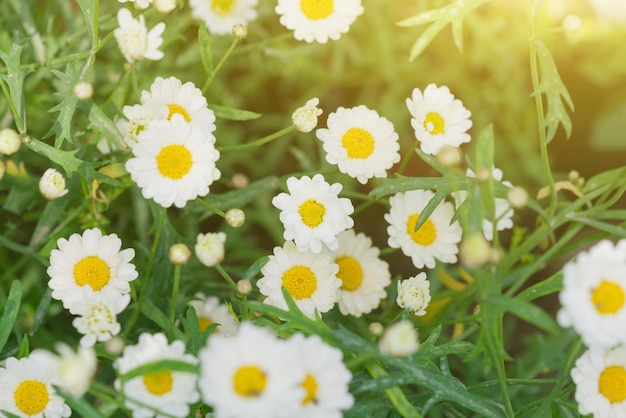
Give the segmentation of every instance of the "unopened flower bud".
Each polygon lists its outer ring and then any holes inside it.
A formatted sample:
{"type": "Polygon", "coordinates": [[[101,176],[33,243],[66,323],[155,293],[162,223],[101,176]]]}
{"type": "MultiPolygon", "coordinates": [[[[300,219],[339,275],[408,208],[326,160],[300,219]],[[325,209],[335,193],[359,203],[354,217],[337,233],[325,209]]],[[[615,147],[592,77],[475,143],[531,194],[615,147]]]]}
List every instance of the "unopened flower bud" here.
{"type": "Polygon", "coordinates": [[[232,227],[237,228],[243,225],[245,221],[245,213],[241,209],[235,208],[230,208],[225,214],[225,222],[232,227]]]}
{"type": "Polygon", "coordinates": [[[239,189],[245,187],[249,184],[249,180],[247,176],[245,174],[241,173],[236,173],[232,176],[231,180],[233,188],[239,189]]]}
{"type": "Polygon", "coordinates": [[[490,243],[487,241],[482,233],[473,233],[463,240],[460,245],[459,254],[461,262],[463,265],[469,268],[475,268],[482,267],[490,261],[492,256],[492,249],[490,243]]]}
{"type": "Polygon", "coordinates": [[[18,151],[21,145],[21,141],[19,135],[15,130],[8,128],[0,130],[0,154],[9,155],[13,154],[18,151]]]}
{"type": "Polygon", "coordinates": [[[122,353],[126,345],[124,341],[120,336],[114,336],[108,340],[104,344],[104,348],[107,353],[113,356],[117,356],[122,353]]]}
{"type": "Polygon", "coordinates": [[[403,320],[388,327],[379,342],[379,350],[384,354],[393,357],[404,357],[412,354],[416,352],[419,346],[418,334],[412,322],[408,320],[403,320]]]}
{"type": "Polygon", "coordinates": [[[492,171],[489,169],[485,167],[481,167],[477,169],[476,174],[476,179],[480,182],[482,183],[487,181],[491,179],[492,177],[492,171]]]}
{"type": "Polygon", "coordinates": [[[197,237],[197,241],[194,249],[196,256],[202,264],[208,267],[212,267],[220,263],[223,259],[225,254],[224,245],[226,238],[226,234],[222,232],[215,233],[199,234],[197,237]]]}
{"type": "Polygon", "coordinates": [[[39,189],[41,193],[45,198],[49,200],[53,200],[61,197],[68,193],[66,186],[66,182],[64,176],[59,172],[52,168],[48,168],[44,173],[39,182],[39,189]]]}
{"type": "Polygon", "coordinates": [[[309,132],[316,128],[318,121],[318,117],[323,113],[322,109],[316,108],[319,103],[319,98],[312,98],[303,106],[295,110],[292,115],[292,122],[295,129],[302,132],[309,132]]]}
{"type": "Polygon", "coordinates": [[[87,100],[91,98],[93,94],[93,87],[91,83],[85,81],[81,81],[74,86],[73,92],[76,98],[82,101],[87,100]]]}
{"type": "Polygon", "coordinates": [[[246,38],[248,33],[248,30],[246,26],[242,24],[235,24],[232,29],[232,32],[233,36],[239,40],[242,40],[246,38]]]}
{"type": "Polygon", "coordinates": [[[252,291],[252,285],[250,281],[251,280],[239,280],[237,283],[237,290],[240,294],[245,295],[249,295],[252,291]]]}
{"type": "Polygon", "coordinates": [[[370,323],[368,328],[370,333],[374,336],[380,336],[384,332],[384,328],[382,324],[379,322],[374,322],[370,323]]]}
{"type": "Polygon", "coordinates": [[[397,286],[398,295],[396,301],[399,307],[408,310],[418,316],[422,316],[426,314],[426,309],[431,299],[429,287],[430,287],[430,283],[427,279],[426,273],[422,272],[416,276],[402,281],[398,281],[397,286]]]}
{"type": "Polygon", "coordinates": [[[527,191],[523,188],[519,186],[516,186],[509,189],[507,193],[506,197],[508,201],[513,208],[518,209],[524,207],[528,202],[529,197],[527,191]]]}
{"type": "Polygon", "coordinates": [[[176,7],[177,5],[177,1],[175,0],[154,0],[153,4],[155,9],[159,12],[165,14],[172,12],[176,7]]]}
{"type": "Polygon", "coordinates": [[[187,264],[188,260],[190,259],[191,253],[190,249],[186,245],[182,243],[177,243],[172,245],[169,249],[169,258],[172,263],[176,265],[183,265],[187,264]]]}
{"type": "Polygon", "coordinates": [[[460,164],[462,160],[462,153],[460,149],[456,147],[448,146],[444,146],[436,155],[438,162],[442,165],[446,167],[452,167],[456,166],[460,164]]]}

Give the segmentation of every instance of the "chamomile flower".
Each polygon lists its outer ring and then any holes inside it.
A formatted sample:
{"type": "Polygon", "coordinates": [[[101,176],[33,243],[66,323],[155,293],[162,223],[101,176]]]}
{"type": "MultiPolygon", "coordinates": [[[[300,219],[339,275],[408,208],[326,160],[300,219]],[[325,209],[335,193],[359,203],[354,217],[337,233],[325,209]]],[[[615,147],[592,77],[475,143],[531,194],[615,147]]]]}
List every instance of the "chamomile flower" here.
{"type": "Polygon", "coordinates": [[[226,234],[223,232],[198,234],[194,250],[197,258],[202,264],[208,267],[212,267],[222,262],[225,255],[225,248],[226,234]]]}
{"type": "Polygon", "coordinates": [[[185,353],[185,344],[178,339],[169,344],[164,334],[160,333],[154,334],[142,333],[136,345],[126,346],[121,357],[113,363],[118,377],[114,383],[115,389],[124,394],[125,405],[133,411],[132,416],[136,418],[159,417],[187,417],[190,410],[189,405],[198,401],[200,397],[196,388],[197,376],[189,372],[164,370],[132,378],[124,382],[123,375],[138,367],[150,363],[166,360],[173,360],[186,363],[195,366],[198,362],[194,356],[185,353]]]}
{"type": "Polygon", "coordinates": [[[214,335],[209,340],[208,346],[199,351],[200,373],[198,384],[204,402],[212,406],[216,418],[289,418],[298,416],[297,412],[301,401],[306,393],[300,384],[304,381],[305,375],[299,364],[297,353],[283,340],[278,339],[270,330],[247,323],[242,323],[237,334],[233,336],[214,335]]]}
{"type": "Polygon", "coordinates": [[[164,119],[171,120],[178,114],[185,122],[198,125],[205,133],[210,134],[215,130],[215,116],[213,111],[208,108],[206,100],[201,91],[191,82],[182,83],[179,79],[172,77],[165,79],[161,77],[157,77],[151,86],[149,91],[143,91],[141,97],[142,105],[148,109],[148,114],[153,114],[155,119],[164,119]]]}
{"type": "Polygon", "coordinates": [[[333,261],[330,255],[326,253],[317,254],[310,251],[299,251],[293,242],[287,240],[283,247],[274,247],[274,255],[269,255],[269,260],[261,270],[263,277],[257,281],[260,292],[267,297],[264,302],[283,309],[287,309],[287,305],[280,288],[284,287],[303,313],[314,319],[315,309],[320,313],[328,312],[334,305],[337,299],[337,290],[341,285],[341,280],[336,277],[339,267],[333,261]]]}
{"type": "Polygon", "coordinates": [[[323,110],[318,108],[319,102],[319,98],[312,98],[306,102],[304,106],[297,108],[292,115],[292,122],[295,129],[301,132],[307,133],[313,130],[317,126],[318,118],[323,112],[323,110]]]}
{"type": "Polygon", "coordinates": [[[301,409],[296,416],[304,418],[342,418],[341,410],[349,409],[353,405],[354,400],[348,389],[352,376],[350,372],[344,364],[342,351],[326,344],[316,335],[307,338],[299,333],[293,335],[287,342],[292,351],[296,352],[305,375],[300,385],[306,390],[301,402],[301,409]]]}
{"type": "Polygon", "coordinates": [[[357,17],[361,15],[364,10],[360,0],[279,0],[275,10],[280,16],[280,23],[287,28],[294,31],[294,37],[298,40],[303,40],[309,43],[314,41],[324,44],[330,39],[335,40],[339,39],[342,34],[347,32],[357,17]]]}
{"type": "Polygon", "coordinates": [[[209,186],[220,177],[220,172],[215,166],[220,154],[214,147],[215,137],[197,125],[187,123],[178,116],[170,120],[153,120],[138,136],[139,141],[132,149],[134,157],[128,160],[125,165],[133,180],[142,190],[143,196],[147,199],[152,199],[157,203],[166,208],[174,205],[180,208],[184,207],[188,201],[209,193],[209,186]]]}
{"type": "Polygon", "coordinates": [[[228,335],[232,335],[236,334],[238,328],[238,324],[226,305],[220,303],[220,300],[214,296],[206,296],[201,293],[197,293],[194,300],[189,301],[188,305],[194,308],[198,319],[200,332],[204,332],[208,326],[215,323],[220,325],[213,331],[217,334],[228,335]]]}
{"type": "Polygon", "coordinates": [[[285,228],[284,235],[284,240],[293,240],[300,251],[310,250],[316,253],[322,252],[323,244],[330,250],[334,250],[338,247],[337,234],[352,227],[354,223],[350,216],[354,209],[349,199],[337,197],[343,186],[338,183],[330,184],[326,182],[321,174],[317,174],[312,178],[304,176],[300,179],[293,177],[288,178],[286,183],[289,193],[281,193],[272,199],[272,205],[281,210],[280,219],[285,228]]]}
{"type": "Polygon", "coordinates": [[[115,29],[113,33],[122,54],[128,63],[132,63],[143,59],[156,60],[160,60],[164,56],[163,52],[158,49],[163,42],[162,35],[166,27],[165,23],[161,22],[156,25],[148,32],[145,22],[144,16],[140,15],[138,19],[134,19],[131,12],[127,8],[123,8],[118,11],[117,18],[119,27],[115,29]]]}
{"type": "MultiPolygon", "coordinates": [[[[30,418],[55,418],[68,417],[72,414],[70,409],[56,392],[53,386],[59,384],[58,373],[55,363],[50,361],[49,353],[35,350],[27,357],[19,358],[9,357],[6,361],[4,368],[0,368],[0,411],[4,410],[19,417],[30,418]]],[[[6,416],[0,412],[0,416],[6,416]]]]}
{"type": "Polygon", "coordinates": [[[390,168],[400,160],[398,135],[394,130],[393,124],[373,110],[362,105],[349,109],[341,107],[335,112],[330,114],[327,121],[328,129],[318,129],[315,134],[323,143],[323,147],[326,152],[326,160],[331,164],[338,165],[339,170],[358,180],[361,184],[365,184],[371,177],[386,177],[386,170],[390,168]]]}
{"type": "Polygon", "coordinates": [[[338,291],[338,306],[343,315],[352,315],[357,317],[370,312],[379,306],[381,299],[386,297],[385,288],[392,282],[388,264],[379,258],[380,250],[372,245],[372,240],[363,233],[356,234],[352,228],[338,235],[339,247],[331,255],[339,268],[337,276],[341,281],[341,286],[338,291]]]}
{"type": "Polygon", "coordinates": [[[127,144],[132,148],[138,141],[138,136],[147,126],[150,121],[158,117],[158,115],[152,108],[138,104],[131,106],[124,106],[123,109],[124,116],[128,119],[119,119],[116,124],[118,128],[122,133],[127,144]]]}
{"type": "Polygon", "coordinates": [[[416,276],[402,281],[398,281],[397,286],[398,295],[396,301],[399,307],[407,310],[413,313],[417,316],[422,316],[426,314],[426,309],[431,300],[430,291],[430,283],[427,279],[426,273],[422,272],[416,276]]]}
{"type": "Polygon", "coordinates": [[[422,211],[435,194],[429,190],[415,190],[406,192],[397,193],[389,199],[391,207],[389,213],[384,216],[386,221],[391,225],[387,228],[389,236],[388,243],[390,247],[401,248],[405,255],[411,257],[414,265],[418,268],[435,268],[435,259],[445,263],[453,263],[457,262],[458,245],[462,236],[462,229],[457,221],[450,223],[454,214],[454,205],[449,202],[443,202],[439,204],[431,215],[416,232],[415,227],[422,211]]]}
{"type": "Polygon", "coordinates": [[[571,371],[571,377],[576,385],[575,398],[578,404],[579,412],[584,415],[589,414],[596,418],[620,418],[626,416],[626,347],[620,346],[613,349],[609,349],[593,347],[576,360],[575,366],[571,371]]]}
{"type": "Polygon", "coordinates": [[[412,117],[411,124],[415,131],[415,135],[420,144],[420,148],[424,153],[435,155],[446,145],[456,147],[471,140],[470,135],[465,132],[472,127],[471,112],[464,107],[461,101],[454,97],[446,86],[438,87],[434,84],[429,84],[423,92],[417,88],[413,90],[412,97],[406,100],[409,111],[412,117]]]}
{"type": "Polygon", "coordinates": [[[559,294],[559,299],[562,307],[557,314],[558,323],[564,327],[573,327],[587,346],[610,347],[626,343],[626,240],[622,240],[616,245],[606,239],[595,245],[587,252],[582,252],[578,254],[575,261],[568,262],[563,269],[563,288],[559,294]]]}
{"type": "Polygon", "coordinates": [[[233,26],[237,24],[242,24],[246,25],[257,18],[257,13],[256,8],[259,0],[190,0],[189,3],[192,9],[192,16],[199,20],[204,21],[209,32],[216,35],[228,35],[232,33],[233,26]]]}
{"type": "Polygon", "coordinates": [[[71,307],[70,312],[78,317],[73,320],[72,324],[83,336],[80,341],[80,345],[84,347],[90,347],[99,341],[107,341],[120,333],[121,326],[117,320],[117,315],[125,309],[130,301],[130,294],[120,294],[111,289],[95,292],[88,286],[84,286],[80,289],[82,298],[78,301],[73,303],[71,307]]]}
{"type": "Polygon", "coordinates": [[[81,236],[76,233],[71,235],[68,239],[62,238],[57,241],[58,249],[52,250],[50,257],[50,265],[47,272],[50,277],[48,285],[52,290],[52,298],[62,301],[65,308],[70,310],[76,303],[84,301],[81,288],[88,286],[95,292],[107,291],[112,290],[122,295],[130,292],[129,282],[137,278],[138,274],[134,265],[130,263],[135,254],[134,249],[125,249],[120,251],[122,243],[116,234],[103,235],[98,228],[86,229],[81,236]]]}

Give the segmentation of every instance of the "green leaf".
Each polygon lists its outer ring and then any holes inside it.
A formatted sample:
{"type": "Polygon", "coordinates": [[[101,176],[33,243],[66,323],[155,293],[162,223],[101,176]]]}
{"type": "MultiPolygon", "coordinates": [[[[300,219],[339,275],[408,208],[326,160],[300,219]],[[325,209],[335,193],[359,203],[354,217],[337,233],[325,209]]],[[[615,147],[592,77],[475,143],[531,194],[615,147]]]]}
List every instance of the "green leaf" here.
{"type": "Polygon", "coordinates": [[[586,181],[583,187],[583,192],[586,193],[599,188],[606,185],[613,185],[617,186],[623,184],[623,180],[626,176],[626,167],[620,167],[612,170],[605,171],[595,175],[586,181]]]}
{"type": "Polygon", "coordinates": [[[93,0],[76,0],[79,6],[84,17],[85,23],[86,24],[90,39],[94,39],[94,23],[96,18],[95,1],[93,0]]]}
{"type": "MultiPolygon", "coordinates": [[[[220,194],[211,193],[202,199],[220,210],[226,210],[232,208],[241,208],[253,201],[263,194],[275,191],[279,185],[279,179],[273,176],[270,176],[252,183],[243,188],[220,194]]],[[[191,211],[198,212],[204,212],[207,210],[205,206],[198,202],[192,201],[188,207],[191,211]]]]}
{"type": "Polygon", "coordinates": [[[194,308],[190,306],[186,311],[185,318],[186,318],[185,325],[186,332],[187,336],[187,345],[189,352],[193,355],[197,355],[198,351],[200,347],[200,336],[199,323],[198,319],[197,314],[194,308]]]}
{"type": "Polygon", "coordinates": [[[54,94],[63,98],[58,104],[49,110],[49,112],[59,112],[59,116],[55,120],[52,126],[44,136],[44,139],[55,135],[55,147],[60,147],[66,139],[69,143],[73,143],[71,132],[71,123],[78,103],[78,99],[72,92],[73,86],[79,81],[80,77],[71,63],[67,65],[66,74],[56,70],[51,70],[52,74],[61,80],[66,90],[54,94]]]}
{"type": "Polygon", "coordinates": [[[237,109],[229,107],[212,104],[208,104],[209,108],[214,111],[216,117],[226,119],[232,120],[241,121],[253,120],[258,118],[262,115],[255,112],[244,110],[237,109]]]}
{"type": "Polygon", "coordinates": [[[45,290],[40,300],[34,315],[32,323],[29,330],[29,334],[33,335],[41,325],[46,317],[51,300],[51,287],[46,286],[45,290]]]}
{"type": "Polygon", "coordinates": [[[200,56],[202,64],[209,77],[213,74],[213,58],[212,51],[209,34],[206,25],[200,24],[198,31],[198,37],[200,52],[200,56]]]}
{"type": "Polygon", "coordinates": [[[165,359],[147,363],[135,368],[120,376],[121,380],[125,382],[134,378],[147,375],[168,371],[194,374],[198,374],[199,372],[198,366],[181,360],[165,359]]]}
{"type": "Polygon", "coordinates": [[[106,418],[103,414],[95,408],[83,397],[79,398],[75,398],[63,392],[60,388],[55,386],[55,391],[58,395],[64,399],[66,403],[71,409],[74,415],[78,414],[78,415],[82,417],[99,418],[106,418]]]}
{"type": "Polygon", "coordinates": [[[563,273],[560,271],[548,278],[526,289],[517,295],[515,299],[522,301],[530,301],[541,297],[559,292],[563,287],[563,273]]]}
{"type": "MultiPolygon", "coordinates": [[[[159,309],[150,299],[146,298],[147,299],[143,300],[141,310],[144,315],[156,324],[163,330],[169,330],[169,320],[168,316],[159,309]]],[[[176,339],[184,340],[184,333],[178,328],[174,328],[174,335],[176,339]]]]}
{"type": "Polygon", "coordinates": [[[21,358],[26,357],[30,354],[29,340],[27,335],[24,335],[22,339],[18,353],[17,358],[21,358]]]}
{"type": "Polygon", "coordinates": [[[21,134],[25,134],[27,129],[25,110],[24,90],[23,87],[25,77],[28,72],[20,70],[20,56],[25,44],[25,40],[15,38],[13,42],[10,53],[7,55],[4,51],[0,50],[0,58],[5,64],[7,70],[7,74],[2,74],[0,78],[0,85],[6,97],[14,117],[17,128],[21,134]]]}
{"type": "Polygon", "coordinates": [[[252,280],[259,272],[263,266],[267,263],[269,259],[267,256],[263,256],[253,263],[244,274],[242,278],[242,280],[252,280]]]}
{"type": "Polygon", "coordinates": [[[561,329],[557,324],[552,315],[547,314],[546,312],[539,307],[525,300],[503,296],[494,295],[486,297],[485,302],[496,305],[505,311],[510,313],[529,323],[538,327],[552,334],[557,334],[561,329]]]}
{"type": "Polygon", "coordinates": [[[109,142],[115,144],[119,150],[125,150],[129,148],[125,141],[122,134],[115,124],[91,99],[87,101],[79,101],[78,106],[81,111],[88,117],[90,122],[94,129],[104,136],[109,142]]]}
{"type": "Polygon", "coordinates": [[[8,298],[4,307],[3,313],[0,319],[0,352],[4,348],[15,323],[18,315],[21,302],[22,293],[21,282],[18,280],[13,280],[10,289],[8,298]]]}

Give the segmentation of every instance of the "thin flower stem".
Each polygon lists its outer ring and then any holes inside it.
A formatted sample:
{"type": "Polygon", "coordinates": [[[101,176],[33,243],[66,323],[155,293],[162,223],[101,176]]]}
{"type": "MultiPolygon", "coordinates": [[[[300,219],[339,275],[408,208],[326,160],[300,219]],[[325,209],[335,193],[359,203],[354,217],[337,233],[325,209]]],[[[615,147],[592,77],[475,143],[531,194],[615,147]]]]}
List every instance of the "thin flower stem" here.
{"type": "Polygon", "coordinates": [[[216,214],[223,218],[225,217],[225,212],[224,212],[218,208],[206,201],[199,197],[196,200],[203,205],[216,214]]]}
{"type": "Polygon", "coordinates": [[[403,157],[401,162],[396,172],[396,174],[403,174],[404,171],[415,151],[416,145],[417,147],[417,143],[416,140],[403,157]]]}
{"type": "Polygon", "coordinates": [[[244,150],[256,147],[265,144],[285,135],[289,133],[295,129],[292,125],[288,127],[252,142],[247,143],[238,145],[218,147],[219,152],[230,151],[237,151],[244,150]]]}
{"type": "Polygon", "coordinates": [[[202,88],[202,92],[205,93],[207,92],[214,79],[216,75],[224,64],[233,51],[237,45],[240,40],[235,36],[229,48],[215,67],[209,77],[206,81],[202,88]]]}
{"type": "Polygon", "coordinates": [[[237,286],[233,279],[231,277],[219,263],[215,267],[218,272],[227,282],[231,288],[235,291],[237,291],[237,286]]]}
{"type": "Polygon", "coordinates": [[[169,322],[168,337],[168,341],[172,341],[174,330],[175,314],[179,290],[181,273],[182,265],[176,264],[175,266],[173,288],[170,303],[169,322]]]}

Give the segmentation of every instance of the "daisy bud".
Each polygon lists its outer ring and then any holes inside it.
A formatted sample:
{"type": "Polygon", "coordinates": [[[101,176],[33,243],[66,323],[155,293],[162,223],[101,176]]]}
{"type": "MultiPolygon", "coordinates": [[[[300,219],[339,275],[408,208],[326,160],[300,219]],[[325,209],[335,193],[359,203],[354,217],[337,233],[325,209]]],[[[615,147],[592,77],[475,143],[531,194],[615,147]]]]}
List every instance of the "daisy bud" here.
{"type": "Polygon", "coordinates": [[[523,188],[519,186],[516,186],[509,189],[506,196],[508,201],[512,207],[518,209],[524,207],[528,202],[528,195],[527,191],[523,188]]]}
{"type": "Polygon", "coordinates": [[[114,336],[108,340],[104,344],[104,348],[107,353],[113,356],[118,356],[123,352],[126,345],[124,341],[120,336],[114,336]]]}
{"type": "Polygon", "coordinates": [[[56,359],[59,379],[59,386],[67,393],[77,399],[83,396],[87,391],[95,374],[97,367],[97,360],[95,350],[91,347],[87,347],[79,346],[77,353],[69,346],[59,342],[55,347],[60,356],[56,359]]]}
{"type": "Polygon", "coordinates": [[[66,186],[66,181],[62,174],[53,168],[48,168],[44,173],[39,182],[39,189],[41,193],[45,198],[49,200],[53,200],[61,197],[68,193],[66,186]]]}
{"type": "Polygon", "coordinates": [[[381,353],[392,357],[402,357],[410,355],[416,352],[419,346],[418,334],[410,320],[403,320],[388,327],[379,342],[379,348],[381,353]]]}
{"type": "Polygon", "coordinates": [[[172,263],[176,265],[186,265],[191,255],[191,251],[184,243],[178,243],[171,246],[169,250],[169,258],[172,263]]]}
{"type": "Polygon", "coordinates": [[[581,29],[582,25],[582,19],[578,16],[573,14],[569,14],[563,19],[562,24],[564,30],[569,33],[573,34],[577,32],[581,29]]]}
{"type": "Polygon", "coordinates": [[[231,180],[232,186],[237,189],[239,189],[245,187],[249,184],[249,180],[247,176],[245,174],[241,173],[236,173],[232,176],[231,180]]]}
{"type": "Polygon", "coordinates": [[[374,336],[379,336],[383,334],[384,329],[383,325],[379,322],[374,322],[370,323],[368,328],[370,333],[374,336]]]}
{"type": "Polygon", "coordinates": [[[92,97],[93,93],[93,87],[91,83],[85,81],[81,81],[74,86],[73,92],[75,97],[82,101],[88,100],[92,97]]]}
{"type": "Polygon", "coordinates": [[[480,182],[482,183],[487,181],[491,179],[492,177],[492,171],[489,169],[485,167],[481,167],[477,169],[476,174],[476,179],[480,182]]]}
{"type": "Polygon", "coordinates": [[[177,5],[177,1],[175,0],[154,0],[154,8],[159,12],[165,14],[167,14],[171,12],[175,9],[177,5]]]}
{"type": "Polygon", "coordinates": [[[249,295],[252,291],[252,285],[250,281],[251,280],[239,280],[237,283],[237,290],[240,294],[245,295],[249,295]]]}
{"type": "Polygon", "coordinates": [[[399,307],[409,310],[417,316],[422,316],[426,314],[426,309],[431,299],[429,288],[430,284],[425,273],[421,272],[417,276],[397,282],[398,295],[396,301],[399,307]]]}
{"type": "Polygon", "coordinates": [[[568,174],[568,180],[572,183],[576,183],[580,176],[579,172],[575,170],[571,170],[568,174]]]}
{"type": "Polygon", "coordinates": [[[9,155],[13,154],[19,150],[21,143],[20,136],[14,129],[7,128],[0,131],[0,154],[9,155]]]}
{"type": "Polygon", "coordinates": [[[248,33],[247,26],[242,24],[235,24],[232,29],[232,34],[236,39],[241,40],[245,39],[246,38],[248,33]]]}
{"type": "Polygon", "coordinates": [[[462,153],[460,149],[456,147],[446,145],[437,153],[436,158],[440,164],[446,167],[454,167],[460,164],[462,160],[462,153]]]}
{"type": "Polygon", "coordinates": [[[235,208],[230,208],[225,214],[225,222],[232,227],[237,228],[243,225],[245,221],[245,213],[241,209],[235,208]]]}
{"type": "Polygon", "coordinates": [[[226,238],[226,234],[222,232],[215,233],[199,234],[197,237],[197,241],[195,247],[195,253],[200,262],[206,266],[211,267],[217,265],[223,260],[225,251],[224,249],[224,245],[226,238]]]}
{"type": "Polygon", "coordinates": [[[492,249],[489,242],[487,241],[482,233],[473,233],[462,241],[460,245],[460,258],[461,262],[465,267],[474,268],[482,267],[490,261],[492,256],[492,249]]]}
{"type": "Polygon", "coordinates": [[[310,132],[317,127],[318,117],[323,113],[322,109],[316,108],[319,103],[319,98],[312,98],[303,106],[295,110],[292,115],[292,122],[295,129],[302,132],[310,132]]]}

